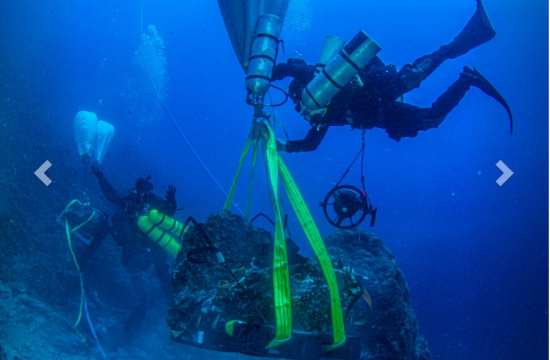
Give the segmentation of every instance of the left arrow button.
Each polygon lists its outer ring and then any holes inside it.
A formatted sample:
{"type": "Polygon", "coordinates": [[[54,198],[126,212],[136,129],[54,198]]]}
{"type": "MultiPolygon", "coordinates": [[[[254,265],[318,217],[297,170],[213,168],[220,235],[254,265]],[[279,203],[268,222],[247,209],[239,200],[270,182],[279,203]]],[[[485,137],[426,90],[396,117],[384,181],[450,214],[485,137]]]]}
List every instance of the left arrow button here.
{"type": "Polygon", "coordinates": [[[47,159],[34,173],[46,186],[50,185],[52,181],[45,175],[45,173],[52,165],[47,159]]]}

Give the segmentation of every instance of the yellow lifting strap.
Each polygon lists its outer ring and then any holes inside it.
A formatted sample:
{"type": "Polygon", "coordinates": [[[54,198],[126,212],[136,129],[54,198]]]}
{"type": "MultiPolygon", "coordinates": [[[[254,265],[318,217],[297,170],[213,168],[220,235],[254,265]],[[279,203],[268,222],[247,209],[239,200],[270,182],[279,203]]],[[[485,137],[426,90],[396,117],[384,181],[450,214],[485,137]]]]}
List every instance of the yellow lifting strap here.
{"type": "MultiPolygon", "coordinates": [[[[224,206],[225,211],[229,210],[233,199],[242,167],[251,144],[254,142],[254,148],[256,153],[259,140],[263,138],[264,142],[262,148],[268,178],[275,195],[273,197],[268,191],[275,215],[274,263],[273,270],[274,291],[276,320],[276,337],[267,346],[267,348],[276,346],[290,339],[292,326],[290,288],[286,250],[286,244],[284,235],[282,219],[280,213],[277,201],[272,200],[278,198],[277,193],[278,182],[277,165],[277,154],[274,136],[270,144],[267,140],[270,136],[261,136],[265,125],[255,122],[253,124],[242,152],[238,168],[234,178],[228,197],[224,206]],[[268,150],[271,144],[271,152],[268,150]],[[265,143],[267,141],[267,147],[265,143]]],[[[249,198],[247,202],[246,214],[249,214],[249,198]]],[[[256,156],[253,153],[253,163],[256,156]]],[[[249,187],[249,196],[250,198],[251,191],[249,187]]]]}
{"type": "MultiPolygon", "coordinates": [[[[333,329],[333,345],[327,346],[328,351],[344,345],[346,339],[342,312],[338,288],[335,274],[321,237],[304,200],[281,157],[277,152],[275,138],[271,125],[265,120],[261,122],[254,122],[247,141],[242,152],[237,172],[234,178],[230,192],[223,210],[229,210],[232,202],[241,169],[251,144],[253,141],[255,150],[257,149],[256,141],[262,139],[262,150],[268,181],[268,192],[275,216],[274,263],[273,272],[276,324],[276,336],[267,346],[267,348],[276,346],[290,339],[292,326],[290,288],[286,247],[282,216],[283,207],[279,204],[280,194],[278,188],[279,173],[288,196],[307,237],[319,260],[321,267],[329,286],[331,310],[333,329]]],[[[249,201],[246,206],[248,213],[249,201]]],[[[253,162],[255,162],[255,155],[253,154],[253,162]]],[[[249,198],[251,192],[249,187],[249,198]]]]}
{"type": "Polygon", "coordinates": [[[282,180],[289,199],[301,225],[318,259],[324,275],[328,282],[330,295],[331,313],[333,328],[333,345],[328,346],[326,350],[332,350],[344,345],[346,338],[345,333],[343,316],[340,299],[337,280],[329,257],[320,234],[316,226],[309,210],[300,192],[282,159],[280,157],[279,168],[282,180]]]}
{"type": "Polygon", "coordinates": [[[242,168],[247,155],[251,144],[253,144],[253,151],[252,168],[250,181],[247,200],[247,204],[244,217],[245,222],[249,222],[250,212],[250,207],[253,183],[254,173],[256,163],[259,141],[259,134],[257,131],[257,127],[253,125],[251,129],[241,155],[238,168],[233,180],[229,193],[223,208],[223,211],[230,211],[232,203],[242,168]]]}
{"type": "MultiPolygon", "coordinates": [[[[291,301],[289,273],[286,246],[286,242],[283,227],[283,223],[279,206],[278,181],[278,154],[276,148],[275,137],[274,137],[270,126],[266,127],[271,131],[268,135],[267,146],[263,147],[266,168],[268,179],[273,195],[271,202],[275,216],[274,260],[273,265],[273,275],[274,297],[276,316],[276,336],[265,348],[269,348],[277,346],[291,338],[292,324],[291,301]]],[[[262,134],[265,145],[265,134],[262,134]]]]}
{"type": "Polygon", "coordinates": [[[175,258],[180,250],[180,246],[172,235],[173,233],[176,237],[180,237],[185,230],[182,224],[175,220],[163,214],[156,210],[151,210],[147,215],[139,216],[137,224],[141,231],[142,231],[158,245],[175,258]]]}
{"type": "Polygon", "coordinates": [[[227,198],[222,211],[230,211],[231,205],[233,200],[241,170],[247,154],[249,149],[252,142],[251,135],[250,133],[242,152],[237,171],[235,175],[227,198]]]}
{"type": "Polygon", "coordinates": [[[245,222],[249,222],[250,214],[250,209],[252,193],[255,169],[257,159],[259,140],[255,138],[253,146],[252,167],[251,171],[249,187],[247,199],[247,203],[245,211],[245,215],[244,218],[245,222]]]}

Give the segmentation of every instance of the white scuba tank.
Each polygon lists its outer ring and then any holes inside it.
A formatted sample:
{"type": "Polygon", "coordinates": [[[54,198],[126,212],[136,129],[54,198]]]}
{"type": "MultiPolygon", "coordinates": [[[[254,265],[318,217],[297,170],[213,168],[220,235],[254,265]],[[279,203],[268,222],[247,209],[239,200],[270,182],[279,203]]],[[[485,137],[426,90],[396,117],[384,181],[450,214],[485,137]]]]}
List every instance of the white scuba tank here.
{"type": "Polygon", "coordinates": [[[362,30],[343,48],[339,51],[331,58],[327,64],[304,89],[302,93],[302,103],[308,110],[318,110],[324,108],[337,93],[366,65],[374,58],[381,48],[362,30]]]}
{"type": "Polygon", "coordinates": [[[279,38],[282,26],[282,20],[277,16],[268,14],[259,16],[258,22],[251,49],[245,81],[246,87],[254,99],[261,99],[268,90],[271,82],[271,78],[277,55],[279,38]]]}
{"type": "Polygon", "coordinates": [[[316,63],[315,76],[322,71],[322,70],[334,55],[339,52],[343,48],[345,44],[345,40],[331,35],[326,35],[321,52],[318,62],[316,63]]]}

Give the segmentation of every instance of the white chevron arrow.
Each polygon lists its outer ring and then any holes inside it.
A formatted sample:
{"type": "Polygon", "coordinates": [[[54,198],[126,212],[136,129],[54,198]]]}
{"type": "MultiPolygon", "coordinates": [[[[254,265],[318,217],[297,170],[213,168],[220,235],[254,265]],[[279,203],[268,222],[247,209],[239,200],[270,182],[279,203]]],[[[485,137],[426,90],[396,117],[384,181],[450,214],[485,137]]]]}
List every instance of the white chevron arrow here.
{"type": "Polygon", "coordinates": [[[496,181],[499,186],[501,186],[514,174],[500,159],[499,161],[496,165],[503,173],[496,181]]]}
{"type": "Polygon", "coordinates": [[[50,185],[52,181],[45,175],[45,173],[52,165],[47,159],[34,173],[46,186],[50,185]]]}

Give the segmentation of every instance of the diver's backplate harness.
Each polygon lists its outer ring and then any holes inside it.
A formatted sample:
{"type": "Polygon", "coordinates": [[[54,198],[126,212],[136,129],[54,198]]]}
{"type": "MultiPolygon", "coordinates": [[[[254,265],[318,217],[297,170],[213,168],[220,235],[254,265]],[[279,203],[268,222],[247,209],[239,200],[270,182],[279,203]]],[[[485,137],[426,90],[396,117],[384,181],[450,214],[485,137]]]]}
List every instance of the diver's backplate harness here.
{"type": "MultiPolygon", "coordinates": [[[[332,46],[336,46],[328,61],[326,66],[322,66],[323,59],[320,59],[320,70],[309,84],[302,90],[302,105],[311,110],[318,110],[326,107],[332,98],[353,79],[356,74],[374,58],[381,48],[361,29],[359,32],[347,45],[340,49],[341,43],[337,42],[332,46]]],[[[322,58],[325,52],[323,50],[322,58]]]]}
{"type": "Polygon", "coordinates": [[[125,205],[124,209],[125,211],[133,222],[137,223],[139,217],[142,216],[147,215],[151,209],[150,203],[151,199],[151,194],[152,186],[149,182],[151,175],[147,175],[142,178],[138,179],[138,181],[135,188],[128,189],[128,195],[125,199],[125,205]],[[147,189],[138,189],[138,183],[140,182],[144,183],[147,189]]]}
{"type": "Polygon", "coordinates": [[[141,193],[134,189],[129,189],[129,195],[125,202],[125,210],[133,222],[137,222],[138,218],[149,213],[150,207],[149,201],[150,199],[150,195],[145,193],[141,193]]]}

